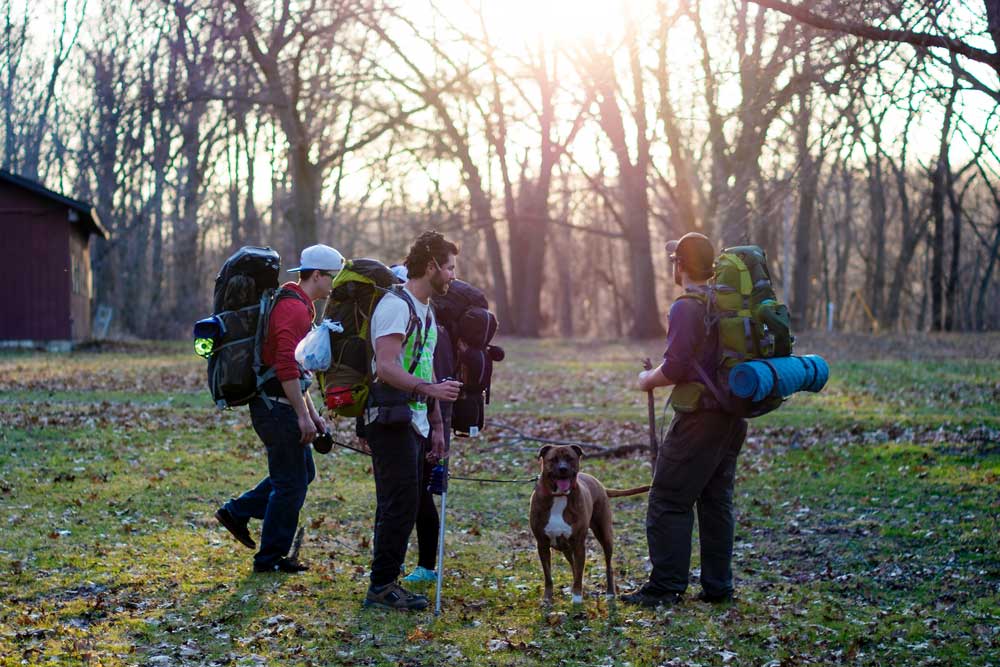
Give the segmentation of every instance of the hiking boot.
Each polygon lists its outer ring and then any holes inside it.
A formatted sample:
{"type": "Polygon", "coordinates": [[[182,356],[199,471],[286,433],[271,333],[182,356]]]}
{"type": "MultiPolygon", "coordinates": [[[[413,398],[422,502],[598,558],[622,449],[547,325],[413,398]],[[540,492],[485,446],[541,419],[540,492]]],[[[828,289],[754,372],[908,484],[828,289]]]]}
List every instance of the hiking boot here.
{"type": "Polygon", "coordinates": [[[223,507],[218,509],[214,515],[218,522],[228,530],[236,540],[248,548],[255,549],[256,545],[248,530],[246,521],[240,521],[233,516],[228,510],[223,507]]]}
{"type": "Polygon", "coordinates": [[[632,593],[623,595],[620,598],[622,602],[649,608],[654,608],[658,606],[672,606],[681,603],[683,599],[682,595],[674,592],[662,593],[656,593],[645,587],[644,587],[632,593]]]}
{"type": "Polygon", "coordinates": [[[735,601],[733,593],[721,594],[709,594],[703,590],[697,595],[697,599],[702,602],[713,604],[731,603],[735,601]]]}
{"type": "Polygon", "coordinates": [[[403,578],[403,581],[410,583],[422,583],[435,582],[437,579],[437,575],[436,571],[421,566],[417,566],[413,572],[403,578]]]}
{"type": "Polygon", "coordinates": [[[297,560],[286,558],[281,558],[267,565],[254,564],[253,569],[254,573],[270,573],[274,572],[291,573],[299,573],[310,569],[308,565],[297,560]]]}
{"type": "Polygon", "coordinates": [[[428,605],[428,600],[425,596],[411,593],[398,584],[398,582],[394,581],[381,587],[370,586],[363,603],[364,607],[378,606],[390,609],[407,610],[424,610],[428,605]]]}

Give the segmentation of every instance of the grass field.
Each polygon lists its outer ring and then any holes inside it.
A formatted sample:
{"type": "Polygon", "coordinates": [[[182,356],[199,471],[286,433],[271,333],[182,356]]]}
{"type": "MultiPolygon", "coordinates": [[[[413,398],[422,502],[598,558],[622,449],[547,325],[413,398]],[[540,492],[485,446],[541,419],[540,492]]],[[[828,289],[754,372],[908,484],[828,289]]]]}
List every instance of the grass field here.
{"type": "MultiPolygon", "coordinates": [[[[693,600],[699,586],[693,578],[688,602],[670,609],[642,610],[607,602],[596,543],[591,539],[584,605],[572,606],[568,591],[571,575],[563,559],[553,558],[557,595],[552,609],[540,607],[541,576],[526,516],[532,483],[496,484],[453,480],[450,490],[443,615],[362,610],[375,495],[367,458],[344,448],[316,458],[318,473],[302,514],[308,535],[301,555],[314,566],[303,575],[253,575],[250,552],[236,543],[211,518],[218,505],[258,481],[266,461],[245,411],[218,412],[203,388],[203,363],[182,344],[120,346],[110,351],[55,355],[12,352],[0,359],[0,665],[771,665],[1000,665],[1000,336],[924,338],[801,337],[797,349],[826,355],[834,372],[824,393],[797,396],[779,411],[753,422],[740,462],[737,485],[736,604],[715,607],[693,600]]],[[[631,389],[640,357],[660,355],[660,344],[507,340],[507,361],[497,367],[490,428],[480,439],[455,441],[452,465],[454,475],[523,480],[535,475],[537,443],[518,438],[518,433],[611,447],[647,442],[645,396],[631,389]]],[[[616,575],[622,591],[641,585],[647,574],[642,496],[615,502],[616,575]]],[[[651,474],[643,448],[628,456],[585,459],[584,468],[614,487],[642,484],[651,474]]],[[[354,424],[338,423],[340,439],[348,440],[354,424]]]]}

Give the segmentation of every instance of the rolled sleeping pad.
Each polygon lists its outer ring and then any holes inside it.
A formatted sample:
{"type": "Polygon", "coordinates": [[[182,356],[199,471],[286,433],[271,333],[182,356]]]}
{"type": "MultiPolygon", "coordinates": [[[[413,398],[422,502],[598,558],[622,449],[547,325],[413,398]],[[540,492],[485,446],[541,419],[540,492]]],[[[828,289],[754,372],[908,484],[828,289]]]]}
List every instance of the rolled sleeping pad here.
{"type": "Polygon", "coordinates": [[[806,355],[774,358],[765,360],[755,360],[739,364],[730,371],[729,379],[730,387],[734,394],[742,398],[750,398],[754,401],[759,401],[771,394],[777,383],[777,391],[783,398],[799,391],[819,392],[829,379],[829,367],[823,358],[817,355],[806,355]]]}

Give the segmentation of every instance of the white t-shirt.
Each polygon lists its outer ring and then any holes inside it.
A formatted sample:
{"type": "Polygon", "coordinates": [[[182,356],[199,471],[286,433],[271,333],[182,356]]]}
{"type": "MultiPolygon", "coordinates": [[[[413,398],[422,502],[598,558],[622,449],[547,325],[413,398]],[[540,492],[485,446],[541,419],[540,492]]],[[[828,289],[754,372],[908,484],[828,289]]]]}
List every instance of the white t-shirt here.
{"type": "MultiPolygon", "coordinates": [[[[404,335],[410,322],[410,309],[403,299],[390,292],[382,298],[373,313],[371,323],[371,341],[376,342],[379,337],[395,334],[404,335]]],[[[404,287],[414,306],[415,312],[420,322],[420,336],[425,339],[423,349],[413,374],[427,382],[433,381],[433,360],[437,337],[436,321],[429,303],[423,303],[404,287]],[[430,316],[430,327],[426,326],[428,315],[430,316]]],[[[429,437],[430,428],[426,402],[410,402],[413,428],[424,437],[429,437]]],[[[419,332],[415,329],[404,343],[398,361],[404,370],[409,370],[409,366],[416,351],[415,346],[419,332]]],[[[377,415],[377,409],[368,409],[365,422],[371,423],[377,415]]],[[[373,354],[372,365],[373,378],[376,373],[376,362],[373,354]]]]}

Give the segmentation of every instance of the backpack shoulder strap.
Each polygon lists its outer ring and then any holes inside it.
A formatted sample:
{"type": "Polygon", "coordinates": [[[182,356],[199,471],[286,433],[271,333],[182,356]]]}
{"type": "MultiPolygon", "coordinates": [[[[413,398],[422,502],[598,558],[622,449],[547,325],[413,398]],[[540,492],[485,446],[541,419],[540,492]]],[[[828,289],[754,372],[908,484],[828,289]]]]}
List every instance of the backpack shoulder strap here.
{"type": "Polygon", "coordinates": [[[678,296],[675,301],[683,299],[690,299],[698,301],[708,306],[708,298],[706,294],[698,292],[685,291],[685,292],[678,296]]]}
{"type": "Polygon", "coordinates": [[[422,356],[432,318],[432,306],[428,305],[426,321],[422,325],[416,312],[416,308],[410,296],[401,285],[395,285],[389,288],[389,292],[395,295],[404,301],[408,307],[410,318],[403,340],[403,346],[415,331],[417,336],[415,342],[415,354],[407,372],[412,374],[419,363],[422,356]]]}
{"type": "MultiPolygon", "coordinates": [[[[261,298],[260,311],[254,349],[254,370],[257,377],[257,390],[269,404],[269,399],[263,392],[263,387],[267,382],[276,377],[276,370],[272,367],[265,367],[262,357],[263,349],[266,342],[270,324],[270,316],[278,302],[287,298],[295,298],[309,308],[310,304],[304,297],[295,290],[281,287],[273,291],[267,290],[261,298]]],[[[311,382],[300,365],[300,386],[303,392],[307,390],[311,382]]]]}

